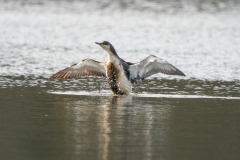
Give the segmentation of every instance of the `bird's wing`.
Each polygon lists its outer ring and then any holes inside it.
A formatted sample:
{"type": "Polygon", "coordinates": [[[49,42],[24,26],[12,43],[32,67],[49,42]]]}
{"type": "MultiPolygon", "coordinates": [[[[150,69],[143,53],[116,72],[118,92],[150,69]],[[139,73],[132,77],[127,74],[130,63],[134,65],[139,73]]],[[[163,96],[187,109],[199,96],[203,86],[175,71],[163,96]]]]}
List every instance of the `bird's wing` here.
{"type": "Polygon", "coordinates": [[[136,83],[137,81],[145,78],[157,73],[162,73],[170,75],[176,75],[185,76],[185,74],[181,71],[168,62],[153,55],[150,55],[141,61],[132,65],[131,64],[129,69],[130,73],[130,78],[132,82],[132,83],[136,83]]]}
{"type": "Polygon", "coordinates": [[[62,79],[67,79],[78,78],[88,76],[100,76],[105,77],[105,63],[100,62],[90,59],[85,59],[78,63],[64,69],[52,75],[51,78],[62,79]]]}

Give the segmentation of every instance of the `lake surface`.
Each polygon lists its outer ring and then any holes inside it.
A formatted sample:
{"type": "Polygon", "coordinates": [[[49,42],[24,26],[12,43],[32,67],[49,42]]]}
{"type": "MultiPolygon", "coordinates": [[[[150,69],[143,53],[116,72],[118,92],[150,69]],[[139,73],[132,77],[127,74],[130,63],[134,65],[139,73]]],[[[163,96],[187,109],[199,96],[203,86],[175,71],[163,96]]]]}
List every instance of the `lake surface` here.
{"type": "Polygon", "coordinates": [[[208,159],[236,160],[240,158],[240,60],[240,23],[239,2],[233,1],[213,1],[205,2],[199,1],[189,2],[184,0],[167,2],[161,1],[100,1],[16,1],[0,2],[0,84],[0,159],[6,160],[11,159],[26,160],[39,159],[85,159],[89,160],[104,159],[147,159],[180,160],[193,159],[197,160],[208,159]],[[139,84],[134,86],[130,96],[113,96],[104,78],[89,77],[71,80],[55,80],[48,78],[54,73],[86,58],[90,58],[100,61],[107,61],[107,54],[93,42],[107,40],[114,45],[120,57],[131,62],[139,61],[148,55],[153,54],[168,61],[185,73],[187,77],[170,76],[158,74],[148,78],[139,84]]]}

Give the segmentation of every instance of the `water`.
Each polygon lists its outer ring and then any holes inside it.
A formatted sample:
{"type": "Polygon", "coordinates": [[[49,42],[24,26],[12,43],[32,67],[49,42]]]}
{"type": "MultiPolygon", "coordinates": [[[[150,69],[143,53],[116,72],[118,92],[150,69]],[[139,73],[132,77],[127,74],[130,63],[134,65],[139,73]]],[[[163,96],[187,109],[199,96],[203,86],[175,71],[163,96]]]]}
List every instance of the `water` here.
{"type": "Polygon", "coordinates": [[[138,159],[234,159],[239,159],[240,128],[238,123],[240,111],[240,67],[239,63],[240,55],[240,24],[239,1],[210,1],[206,2],[198,1],[133,1],[129,2],[101,1],[12,1],[0,2],[0,95],[0,159],[138,159]],[[50,75],[74,63],[86,58],[92,58],[99,61],[106,61],[107,54],[93,42],[102,40],[108,40],[114,45],[120,57],[132,62],[137,62],[149,54],[153,54],[170,62],[185,73],[186,77],[169,76],[157,74],[134,86],[133,91],[130,96],[112,96],[105,79],[90,77],[79,80],[70,80],[66,81],[49,79],[50,75]]]}

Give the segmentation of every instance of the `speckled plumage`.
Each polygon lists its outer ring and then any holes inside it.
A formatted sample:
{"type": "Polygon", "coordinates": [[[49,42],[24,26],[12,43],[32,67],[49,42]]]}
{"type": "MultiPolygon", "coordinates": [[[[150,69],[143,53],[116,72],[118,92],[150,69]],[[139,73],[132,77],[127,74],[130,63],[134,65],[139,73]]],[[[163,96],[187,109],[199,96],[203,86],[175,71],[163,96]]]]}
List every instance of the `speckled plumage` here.
{"type": "Polygon", "coordinates": [[[109,85],[110,88],[114,94],[121,94],[122,96],[123,92],[120,91],[119,87],[120,75],[120,71],[116,65],[114,63],[108,62],[106,66],[106,75],[107,81],[109,85]]]}

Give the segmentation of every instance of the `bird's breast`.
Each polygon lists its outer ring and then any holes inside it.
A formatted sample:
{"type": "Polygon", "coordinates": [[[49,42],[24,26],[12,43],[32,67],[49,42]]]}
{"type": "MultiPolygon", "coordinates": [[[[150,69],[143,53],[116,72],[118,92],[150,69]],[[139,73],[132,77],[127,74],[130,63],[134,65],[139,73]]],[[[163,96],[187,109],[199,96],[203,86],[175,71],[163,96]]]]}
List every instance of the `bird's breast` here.
{"type": "Polygon", "coordinates": [[[116,79],[116,80],[119,79],[120,74],[120,70],[119,66],[118,66],[115,64],[111,62],[108,62],[106,66],[106,72],[107,78],[116,79]]]}
{"type": "Polygon", "coordinates": [[[119,92],[121,92],[119,88],[118,83],[120,79],[120,71],[119,67],[114,64],[115,63],[109,62],[108,62],[106,66],[106,75],[107,81],[109,85],[109,86],[115,95],[116,94],[122,94],[119,92]]]}
{"type": "Polygon", "coordinates": [[[120,65],[110,62],[108,62],[106,66],[106,75],[108,83],[110,87],[113,92],[113,93],[118,94],[124,94],[130,92],[131,88],[131,86],[128,81],[123,69],[122,68],[120,65]]]}

